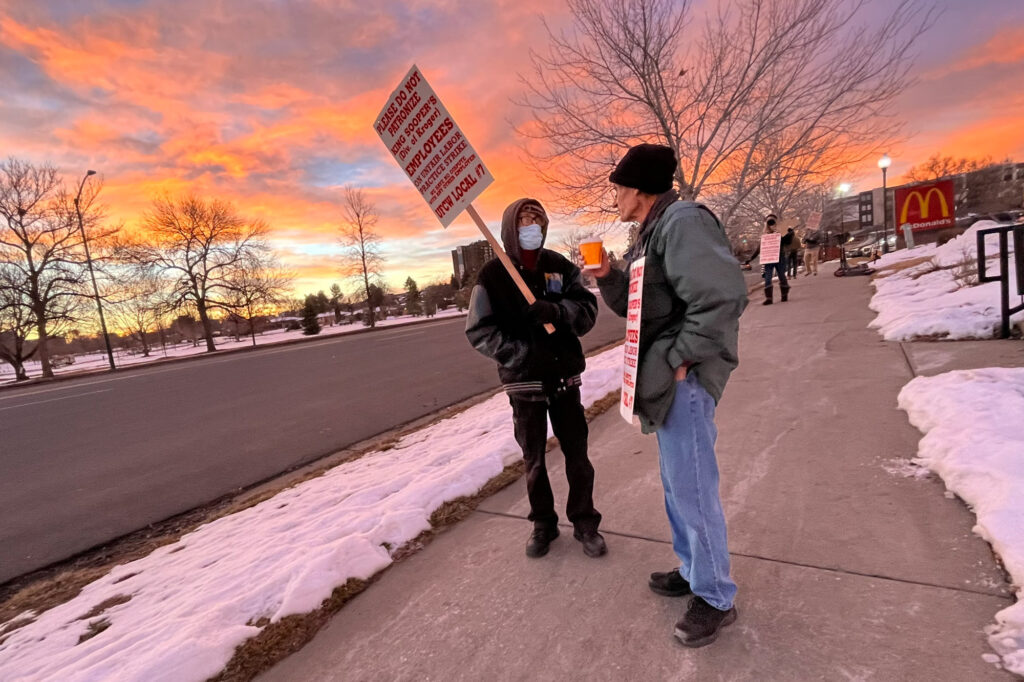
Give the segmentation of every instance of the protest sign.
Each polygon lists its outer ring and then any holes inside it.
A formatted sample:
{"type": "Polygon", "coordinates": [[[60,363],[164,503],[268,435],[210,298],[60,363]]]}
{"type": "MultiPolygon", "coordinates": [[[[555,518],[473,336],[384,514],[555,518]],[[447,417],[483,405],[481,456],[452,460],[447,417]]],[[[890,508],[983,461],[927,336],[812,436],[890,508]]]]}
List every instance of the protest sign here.
{"type": "MultiPolygon", "coordinates": [[[[529,304],[536,300],[503,249],[471,204],[493,181],[493,177],[417,66],[413,65],[389,98],[374,122],[374,128],[385,145],[444,227],[448,227],[463,210],[469,214],[498,257],[529,304]]],[[[551,334],[554,327],[547,323],[544,328],[551,334]]]]}
{"type": "Polygon", "coordinates": [[[777,233],[770,233],[762,235],[760,243],[760,262],[762,265],[778,263],[780,259],[781,234],[777,233]]]}
{"type": "Polygon", "coordinates": [[[812,212],[808,215],[805,226],[808,230],[817,230],[819,229],[822,216],[822,212],[812,212]]]}
{"type": "Polygon", "coordinates": [[[381,139],[445,228],[493,181],[493,177],[417,67],[413,65],[400,84],[391,94],[373,125],[381,139]]]}
{"type": "Polygon", "coordinates": [[[620,414],[628,423],[633,423],[635,390],[638,368],[643,283],[645,264],[645,258],[640,258],[632,263],[630,267],[626,323],[626,337],[623,353],[623,371],[620,402],[620,414]]]}

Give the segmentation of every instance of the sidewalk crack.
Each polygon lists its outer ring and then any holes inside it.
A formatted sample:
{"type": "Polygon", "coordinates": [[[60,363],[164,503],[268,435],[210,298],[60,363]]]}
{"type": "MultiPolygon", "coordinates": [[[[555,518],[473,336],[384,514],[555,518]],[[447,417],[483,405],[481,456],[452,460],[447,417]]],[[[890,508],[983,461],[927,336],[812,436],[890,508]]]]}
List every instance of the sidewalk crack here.
{"type": "MultiPolygon", "coordinates": [[[[844,575],[883,580],[889,582],[933,588],[994,598],[1012,603],[1016,600],[1012,595],[1005,593],[1001,594],[988,591],[940,584],[859,571],[850,570],[837,567],[824,566],[763,556],[761,555],[731,551],[730,556],[739,557],[844,575]]],[[[671,546],[671,542],[667,540],[602,528],[600,532],[605,535],[633,539],[671,546]]],[[[526,521],[526,516],[502,512],[489,511],[478,508],[473,512],[494,516],[526,521]]],[[[571,524],[560,522],[560,526],[571,528],[571,524]]]]}

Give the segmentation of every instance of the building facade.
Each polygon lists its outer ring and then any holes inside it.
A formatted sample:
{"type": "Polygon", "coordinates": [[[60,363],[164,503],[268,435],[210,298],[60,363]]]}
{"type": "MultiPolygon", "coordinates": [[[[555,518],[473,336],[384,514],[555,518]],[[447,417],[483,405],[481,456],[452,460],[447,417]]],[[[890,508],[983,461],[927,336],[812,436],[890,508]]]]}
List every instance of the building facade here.
{"type": "Polygon", "coordinates": [[[488,240],[480,240],[471,244],[459,246],[452,250],[453,270],[456,281],[462,286],[473,284],[466,277],[475,278],[476,275],[485,264],[495,257],[495,253],[488,240]]]}

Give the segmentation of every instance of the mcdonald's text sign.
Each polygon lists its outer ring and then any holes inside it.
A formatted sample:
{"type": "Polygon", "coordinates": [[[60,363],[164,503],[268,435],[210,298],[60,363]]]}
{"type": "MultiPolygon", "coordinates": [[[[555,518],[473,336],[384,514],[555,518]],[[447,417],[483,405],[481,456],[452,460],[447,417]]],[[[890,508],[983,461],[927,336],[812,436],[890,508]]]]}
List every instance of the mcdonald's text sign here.
{"type": "Polygon", "coordinates": [[[932,183],[907,186],[895,189],[896,228],[909,224],[915,232],[951,227],[955,226],[954,195],[954,180],[944,180],[932,183]]]}

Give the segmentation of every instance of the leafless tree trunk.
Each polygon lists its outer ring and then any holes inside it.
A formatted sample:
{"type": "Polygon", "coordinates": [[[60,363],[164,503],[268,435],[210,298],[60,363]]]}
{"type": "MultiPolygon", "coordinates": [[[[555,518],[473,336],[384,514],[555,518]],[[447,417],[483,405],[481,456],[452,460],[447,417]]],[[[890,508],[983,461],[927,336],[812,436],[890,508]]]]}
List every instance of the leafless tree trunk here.
{"type": "Polygon", "coordinates": [[[23,364],[38,350],[38,344],[31,344],[28,339],[35,327],[31,307],[24,295],[20,280],[20,272],[11,266],[0,263],[0,361],[6,362],[14,369],[16,381],[28,380],[28,376],[23,364]]]}
{"type": "Polygon", "coordinates": [[[521,79],[526,92],[518,102],[531,112],[531,118],[519,128],[538,174],[559,194],[561,211],[590,215],[609,211],[607,175],[628,147],[643,141],[672,146],[681,162],[675,180],[683,198],[703,197],[727,224],[775,168],[794,175],[827,174],[879,152],[900,135],[900,125],[887,114],[891,103],[907,87],[913,47],[934,17],[924,0],[898,0],[881,20],[868,25],[867,0],[726,0],[698,20],[688,0],[567,0],[575,22],[572,33],[549,30],[549,51],[533,55],[533,73],[521,79]]]}
{"type": "Polygon", "coordinates": [[[257,316],[266,313],[270,306],[280,304],[286,297],[295,276],[282,270],[277,261],[269,254],[259,254],[241,259],[230,272],[227,304],[237,315],[245,317],[253,347],[256,343],[254,321],[257,316]]]}
{"type": "Polygon", "coordinates": [[[383,260],[379,250],[380,238],[373,230],[378,220],[376,209],[366,196],[363,190],[347,185],[344,190],[342,213],[343,219],[340,242],[344,248],[343,257],[343,271],[346,276],[359,281],[366,297],[368,326],[374,327],[376,322],[374,308],[371,298],[371,287],[380,283],[383,260]]]}
{"type": "MultiPolygon", "coordinates": [[[[84,298],[90,296],[83,267],[82,240],[73,198],[59,180],[56,169],[48,165],[37,166],[12,158],[0,166],[0,262],[14,271],[13,279],[24,301],[30,308],[38,341],[38,353],[44,377],[53,377],[46,340],[62,333],[68,323],[79,318],[84,298]]],[[[98,181],[86,184],[81,199],[83,228],[89,235],[90,242],[101,242],[110,237],[114,231],[100,232],[101,211],[95,201],[102,185],[98,181]]]]}
{"type": "Polygon", "coordinates": [[[264,221],[244,219],[230,203],[217,199],[207,200],[192,196],[177,199],[163,198],[155,200],[152,209],[144,216],[145,238],[122,244],[120,250],[123,261],[154,268],[172,282],[172,303],[177,307],[194,306],[202,325],[208,353],[215,351],[210,313],[214,310],[231,310],[227,300],[231,292],[231,273],[247,258],[263,259],[270,251],[265,239],[268,229],[264,221]]]}

